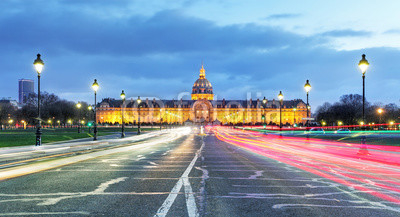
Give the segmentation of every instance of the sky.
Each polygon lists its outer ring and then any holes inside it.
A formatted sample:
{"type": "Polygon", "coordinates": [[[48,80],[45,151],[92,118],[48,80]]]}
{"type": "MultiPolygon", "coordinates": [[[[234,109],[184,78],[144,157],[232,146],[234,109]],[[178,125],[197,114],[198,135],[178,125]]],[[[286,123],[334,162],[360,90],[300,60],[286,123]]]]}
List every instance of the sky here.
{"type": "Polygon", "coordinates": [[[392,0],[379,1],[365,0],[344,1],[290,0],[275,1],[251,0],[170,0],[166,1],[154,0],[51,0],[0,0],[0,61],[3,67],[0,73],[0,97],[18,98],[18,79],[24,78],[38,80],[32,64],[38,52],[46,64],[41,77],[41,89],[72,101],[93,101],[93,92],[90,87],[96,77],[100,86],[98,98],[118,98],[123,89],[128,98],[137,98],[188,99],[193,84],[198,77],[202,62],[206,71],[206,78],[211,82],[217,99],[277,98],[279,91],[283,92],[285,99],[305,99],[306,95],[303,87],[307,79],[311,82],[310,103],[314,109],[325,102],[336,102],[343,94],[362,94],[362,77],[357,65],[364,52],[370,65],[366,75],[366,100],[375,103],[400,103],[397,89],[400,85],[400,75],[397,64],[400,59],[400,12],[400,1],[392,0]]]}

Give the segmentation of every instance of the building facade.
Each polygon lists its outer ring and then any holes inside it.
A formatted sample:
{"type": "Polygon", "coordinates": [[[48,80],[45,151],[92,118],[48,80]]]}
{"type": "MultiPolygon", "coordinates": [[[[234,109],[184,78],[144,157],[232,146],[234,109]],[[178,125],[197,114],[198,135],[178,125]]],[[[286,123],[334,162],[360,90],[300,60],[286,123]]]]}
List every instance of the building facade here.
{"type": "Polygon", "coordinates": [[[19,91],[19,103],[21,104],[25,104],[27,99],[29,95],[30,94],[34,93],[34,81],[29,79],[21,79],[18,81],[19,91]]]}
{"type": "MultiPolygon", "coordinates": [[[[137,124],[140,116],[140,123],[182,123],[186,122],[201,123],[209,123],[236,124],[240,123],[247,124],[279,124],[280,120],[280,102],[276,99],[263,101],[263,99],[235,100],[214,100],[213,88],[210,82],[206,79],[204,66],[201,67],[199,78],[195,82],[192,88],[191,100],[175,100],[143,99],[139,105],[136,99],[128,99],[123,106],[122,101],[110,98],[103,99],[97,108],[97,121],[100,123],[108,123],[113,124],[118,123],[122,123],[122,113],[123,111],[125,123],[137,124]]],[[[307,113],[306,104],[300,99],[284,100],[282,103],[282,124],[306,124],[303,118],[307,118],[307,113]]]]}

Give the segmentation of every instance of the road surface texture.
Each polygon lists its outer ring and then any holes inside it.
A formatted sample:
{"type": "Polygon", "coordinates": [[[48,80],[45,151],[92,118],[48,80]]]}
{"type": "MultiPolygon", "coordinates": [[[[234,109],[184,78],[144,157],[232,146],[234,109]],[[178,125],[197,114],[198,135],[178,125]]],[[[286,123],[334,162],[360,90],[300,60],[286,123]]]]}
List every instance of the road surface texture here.
{"type": "Polygon", "coordinates": [[[13,173],[12,178],[0,180],[0,216],[195,216],[386,216],[400,216],[400,193],[399,181],[400,175],[398,150],[383,150],[378,147],[359,147],[317,140],[304,141],[298,138],[281,137],[219,127],[207,129],[207,135],[200,135],[197,129],[180,128],[167,131],[144,139],[120,146],[83,154],[30,163],[0,170],[0,179],[13,173]]]}

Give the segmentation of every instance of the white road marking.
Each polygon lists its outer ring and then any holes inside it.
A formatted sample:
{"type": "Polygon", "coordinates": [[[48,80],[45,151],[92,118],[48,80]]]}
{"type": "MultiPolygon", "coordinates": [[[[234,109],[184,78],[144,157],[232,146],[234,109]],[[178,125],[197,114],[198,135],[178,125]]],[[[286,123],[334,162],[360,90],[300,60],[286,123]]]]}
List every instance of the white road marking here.
{"type": "Polygon", "coordinates": [[[160,216],[166,216],[168,212],[175,200],[183,185],[184,185],[185,191],[186,202],[188,214],[190,217],[194,217],[199,216],[199,215],[193,194],[193,192],[188,179],[188,176],[191,171],[201,152],[204,147],[205,143],[203,141],[202,145],[191,162],[178,181],[171,191],[171,192],[166,199],[162,205],[158,210],[155,216],[155,217],[160,216]]]}
{"type": "Polygon", "coordinates": [[[78,195],[64,196],[53,198],[49,198],[42,202],[43,203],[36,204],[41,206],[46,205],[53,205],[64,199],[75,198],[79,197],[83,197],[94,194],[100,193],[104,193],[104,192],[110,185],[118,183],[126,180],[129,177],[119,177],[121,178],[114,179],[103,183],[98,186],[94,191],[90,192],[85,192],[81,193],[78,195]]]}
{"type": "Polygon", "coordinates": [[[262,176],[263,171],[256,171],[255,174],[250,176],[249,179],[258,179],[256,178],[262,176]]]}

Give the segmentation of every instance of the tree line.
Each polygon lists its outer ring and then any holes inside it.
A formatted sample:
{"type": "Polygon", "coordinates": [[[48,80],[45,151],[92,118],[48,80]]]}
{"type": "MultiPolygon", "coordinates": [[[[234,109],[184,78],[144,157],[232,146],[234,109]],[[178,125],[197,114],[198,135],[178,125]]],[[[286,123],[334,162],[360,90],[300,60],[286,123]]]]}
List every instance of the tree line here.
{"type": "MultiPolygon", "coordinates": [[[[335,126],[339,125],[339,121],[344,125],[359,125],[362,121],[362,96],[357,94],[350,94],[348,95],[344,95],[340,97],[339,101],[332,104],[327,102],[317,108],[315,115],[316,121],[320,123],[325,122],[329,126],[335,125],[335,126]]],[[[380,103],[372,104],[366,101],[365,102],[365,124],[373,123],[378,124],[387,124],[391,122],[397,123],[398,121],[400,109],[396,104],[392,103],[384,105],[380,103]],[[378,113],[378,109],[382,108],[383,113],[378,113]]]]}
{"type": "MultiPolygon", "coordinates": [[[[89,105],[85,102],[80,102],[82,108],[78,108],[74,102],[65,100],[60,98],[54,94],[50,94],[46,92],[41,92],[41,117],[43,125],[58,125],[77,124],[79,120],[84,120],[86,124],[89,121],[93,121],[94,116],[93,111],[88,109],[89,105]]],[[[27,125],[36,125],[38,116],[37,111],[37,94],[34,93],[29,95],[26,102],[21,109],[19,109],[12,105],[8,103],[2,103],[0,106],[0,125],[9,125],[11,119],[13,124],[17,123],[21,125],[23,120],[27,125]]]]}

